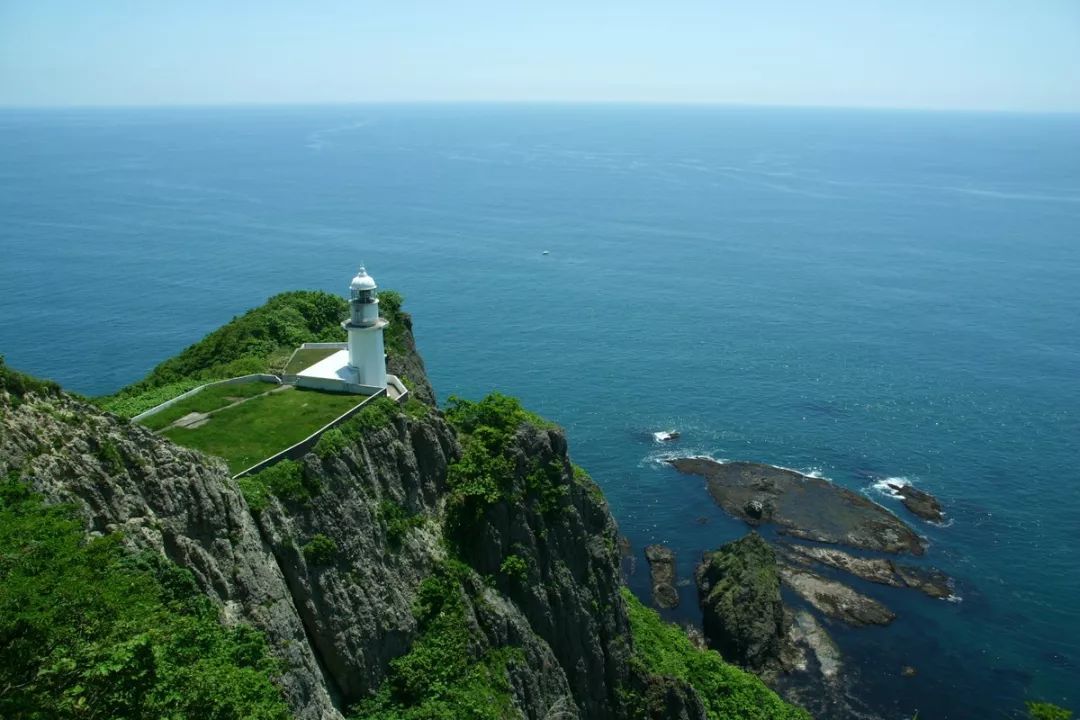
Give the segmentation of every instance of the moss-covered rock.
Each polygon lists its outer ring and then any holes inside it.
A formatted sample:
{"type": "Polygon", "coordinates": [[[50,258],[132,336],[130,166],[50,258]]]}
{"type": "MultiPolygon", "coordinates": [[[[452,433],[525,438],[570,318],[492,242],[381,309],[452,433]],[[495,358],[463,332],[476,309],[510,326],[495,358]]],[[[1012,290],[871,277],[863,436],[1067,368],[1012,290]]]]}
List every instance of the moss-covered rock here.
{"type": "Polygon", "coordinates": [[[785,615],[780,593],[780,581],[775,553],[772,547],[754,531],[739,540],[726,544],[716,551],[707,554],[695,573],[703,615],[704,632],[708,642],[728,660],[758,672],[776,666],[783,651],[785,632],[785,615]]]}

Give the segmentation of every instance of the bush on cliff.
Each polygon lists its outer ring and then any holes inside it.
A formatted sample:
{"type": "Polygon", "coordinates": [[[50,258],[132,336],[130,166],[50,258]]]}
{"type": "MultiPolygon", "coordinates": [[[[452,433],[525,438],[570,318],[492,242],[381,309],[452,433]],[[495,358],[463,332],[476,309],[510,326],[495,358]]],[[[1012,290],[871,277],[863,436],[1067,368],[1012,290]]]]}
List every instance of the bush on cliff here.
{"type": "Polygon", "coordinates": [[[23,484],[10,478],[0,484],[0,718],[98,717],[107,718],[193,718],[281,720],[289,716],[279,691],[270,680],[279,668],[268,656],[262,635],[245,626],[227,629],[218,624],[216,609],[195,585],[190,573],[156,556],[131,556],[123,547],[117,534],[86,541],[81,521],[68,506],[47,506],[23,484]]]}
{"type": "Polygon", "coordinates": [[[725,662],[716,651],[697,649],[679,626],[663,622],[658,613],[642,605],[628,589],[623,588],[634,645],[634,661],[649,674],[673,677],[689,683],[697,691],[711,720],[811,720],[808,713],[783,701],[757,677],[725,662]]]}
{"type": "Polygon", "coordinates": [[[517,648],[481,648],[472,634],[466,615],[467,606],[462,583],[469,570],[455,561],[449,561],[421,583],[414,609],[420,633],[407,654],[391,661],[389,674],[374,697],[359,704],[351,716],[357,720],[426,720],[438,718],[461,720],[501,720],[512,715],[507,664],[521,656],[517,648]]]}
{"type": "MultiPolygon", "coordinates": [[[[507,499],[513,483],[515,468],[513,458],[508,454],[513,437],[522,425],[529,424],[542,428],[552,428],[553,424],[524,409],[517,399],[493,392],[478,403],[451,396],[445,414],[448,421],[458,431],[463,450],[461,458],[450,466],[447,479],[451,492],[448,504],[448,521],[452,531],[461,535],[482,515],[487,507],[503,499],[507,499]]],[[[536,467],[526,481],[528,493],[538,500],[543,511],[552,512],[562,501],[566,489],[558,487],[559,467],[536,467]]],[[[520,501],[525,498],[511,498],[520,501]]]]}

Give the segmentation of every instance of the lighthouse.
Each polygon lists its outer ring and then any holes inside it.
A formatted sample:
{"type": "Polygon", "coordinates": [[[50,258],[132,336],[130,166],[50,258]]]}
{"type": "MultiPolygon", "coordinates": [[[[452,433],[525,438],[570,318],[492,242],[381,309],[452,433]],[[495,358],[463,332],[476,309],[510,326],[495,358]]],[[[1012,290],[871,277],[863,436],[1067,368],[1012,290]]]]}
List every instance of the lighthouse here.
{"type": "Polygon", "coordinates": [[[350,317],[341,324],[348,334],[348,363],[355,371],[359,384],[379,388],[386,388],[387,376],[383,332],[389,322],[379,316],[379,305],[376,282],[362,265],[350,284],[350,317]]]}

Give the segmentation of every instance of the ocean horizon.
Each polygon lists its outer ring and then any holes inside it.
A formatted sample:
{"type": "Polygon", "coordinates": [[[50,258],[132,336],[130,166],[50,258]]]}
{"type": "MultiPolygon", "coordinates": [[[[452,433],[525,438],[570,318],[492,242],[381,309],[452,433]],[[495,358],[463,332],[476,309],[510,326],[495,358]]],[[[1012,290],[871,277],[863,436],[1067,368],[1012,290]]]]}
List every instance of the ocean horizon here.
{"type": "MultiPolygon", "coordinates": [[[[1080,669],[1080,471],[1080,115],[684,104],[476,102],[295,106],[0,109],[0,249],[0,350],[9,365],[89,396],[114,392],[224,323],[282,290],[318,288],[342,295],[361,262],[384,287],[402,291],[438,398],[505,392],[566,428],[572,457],[599,482],[639,561],[629,585],[645,602],[650,598],[643,546],[663,542],[677,552],[679,579],[690,580],[701,553],[744,534],[748,528],[715,506],[699,478],[680,475],[663,461],[674,454],[756,461],[820,475],[871,498],[910,523],[930,544],[920,563],[940,568],[956,581],[951,602],[860,582],[850,584],[890,606],[899,616],[889,627],[827,626],[843,651],[843,683],[809,709],[818,717],[1011,717],[1032,699],[1078,708],[1080,669]],[[945,507],[946,523],[929,525],[908,514],[884,484],[898,478],[936,494],[945,507]],[[656,443],[654,431],[679,430],[678,443],[656,443]]],[[[668,620],[701,622],[694,588],[689,584],[668,620]]]]}

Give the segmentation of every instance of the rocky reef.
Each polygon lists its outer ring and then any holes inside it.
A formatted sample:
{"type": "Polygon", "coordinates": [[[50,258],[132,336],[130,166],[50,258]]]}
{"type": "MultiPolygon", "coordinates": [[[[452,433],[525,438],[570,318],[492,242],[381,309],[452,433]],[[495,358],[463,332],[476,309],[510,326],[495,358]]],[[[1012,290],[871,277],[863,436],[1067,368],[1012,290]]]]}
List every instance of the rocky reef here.
{"type": "Polygon", "coordinates": [[[723,463],[707,458],[673,458],[669,463],[683,473],[699,475],[706,479],[710,494],[719,506],[752,525],[774,524],[781,533],[802,539],[831,544],[842,544],[866,550],[923,555],[925,548],[922,539],[907,525],[894,515],[864,496],[820,478],[807,476],[790,470],[756,463],[742,462],[723,463]]]}
{"type": "Polygon", "coordinates": [[[887,486],[898,495],[907,509],[915,515],[925,520],[933,522],[940,522],[944,520],[944,513],[939,501],[932,495],[909,484],[901,484],[889,482],[887,486]]]}
{"type": "Polygon", "coordinates": [[[834,548],[787,543],[780,546],[780,551],[789,563],[809,564],[816,563],[841,570],[868,581],[895,587],[909,587],[920,591],[934,598],[948,598],[951,594],[951,585],[948,576],[936,569],[899,564],[888,558],[878,558],[858,557],[834,548]]]}

